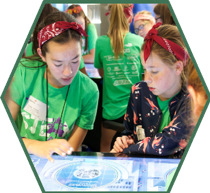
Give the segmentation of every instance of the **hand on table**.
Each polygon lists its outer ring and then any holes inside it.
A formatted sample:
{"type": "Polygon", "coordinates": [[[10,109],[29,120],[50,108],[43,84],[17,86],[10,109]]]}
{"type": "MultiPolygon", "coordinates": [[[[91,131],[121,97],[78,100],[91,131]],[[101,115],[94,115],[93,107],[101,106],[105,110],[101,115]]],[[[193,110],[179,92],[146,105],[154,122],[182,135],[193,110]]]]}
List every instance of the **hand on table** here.
{"type": "Polygon", "coordinates": [[[53,162],[54,161],[51,156],[54,153],[56,153],[61,156],[65,157],[67,153],[69,155],[72,153],[73,149],[67,141],[68,140],[62,139],[52,139],[54,140],[46,141],[35,141],[35,140],[31,143],[28,151],[33,154],[37,156],[42,158],[46,158],[51,162],[53,162]]]}
{"type": "Polygon", "coordinates": [[[113,151],[114,151],[116,152],[112,152],[112,151],[111,149],[111,153],[113,153],[117,152],[115,153],[123,152],[123,148],[124,149],[131,145],[132,144],[134,144],[134,140],[130,138],[127,136],[123,136],[121,137],[117,137],[113,147],[113,151]]]}

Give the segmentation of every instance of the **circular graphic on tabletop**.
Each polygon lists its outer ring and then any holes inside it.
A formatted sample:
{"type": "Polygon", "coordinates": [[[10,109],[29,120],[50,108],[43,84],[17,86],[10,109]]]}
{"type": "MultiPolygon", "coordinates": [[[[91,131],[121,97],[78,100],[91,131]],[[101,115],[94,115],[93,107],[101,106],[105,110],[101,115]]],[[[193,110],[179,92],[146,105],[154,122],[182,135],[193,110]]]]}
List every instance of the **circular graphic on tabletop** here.
{"type": "Polygon", "coordinates": [[[173,168],[166,172],[166,174],[164,176],[164,181],[166,182],[169,175],[174,172],[174,170],[178,169],[176,168],[178,167],[174,168],[173,168]]]}
{"type": "Polygon", "coordinates": [[[81,162],[74,162],[64,166],[64,167],[60,168],[57,171],[55,175],[55,179],[60,185],[65,186],[69,188],[79,189],[82,190],[87,189],[98,188],[109,185],[111,183],[115,182],[120,179],[121,175],[121,172],[114,166],[108,163],[100,162],[93,162],[83,161],[81,162]]]}

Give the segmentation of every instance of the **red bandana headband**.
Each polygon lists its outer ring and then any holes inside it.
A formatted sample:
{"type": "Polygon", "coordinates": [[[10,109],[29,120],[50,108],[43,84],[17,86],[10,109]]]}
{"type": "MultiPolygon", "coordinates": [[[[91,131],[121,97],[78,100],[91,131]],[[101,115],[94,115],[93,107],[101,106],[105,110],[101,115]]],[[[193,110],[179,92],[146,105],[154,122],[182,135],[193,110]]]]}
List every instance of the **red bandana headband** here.
{"type": "Polygon", "coordinates": [[[64,12],[70,13],[68,14],[79,13],[80,11],[84,11],[83,10],[80,6],[76,6],[78,7],[75,7],[71,9],[68,9],[64,12]]]}
{"type": "MultiPolygon", "coordinates": [[[[127,16],[128,14],[128,18],[129,17],[133,15],[133,9],[134,5],[132,3],[132,5],[123,9],[124,12],[127,16]]],[[[105,12],[105,16],[109,15],[110,13],[110,12],[109,10],[106,14],[105,12]]]]}
{"type": "Polygon", "coordinates": [[[61,21],[57,21],[59,22],[56,22],[46,26],[40,30],[37,36],[39,48],[47,41],[54,37],[59,35],[68,29],[72,29],[76,31],[82,36],[87,36],[86,32],[83,29],[80,24],[73,22],[69,23],[71,22],[61,21]]]}
{"type": "Polygon", "coordinates": [[[144,39],[146,42],[144,49],[144,57],[145,63],[148,58],[150,54],[153,43],[153,41],[155,41],[161,46],[165,49],[169,51],[171,53],[179,60],[183,61],[185,66],[186,64],[186,62],[189,57],[188,53],[181,47],[175,43],[167,39],[161,37],[157,35],[158,32],[156,28],[157,28],[163,23],[158,22],[158,23],[154,25],[150,31],[149,31],[144,39]]]}

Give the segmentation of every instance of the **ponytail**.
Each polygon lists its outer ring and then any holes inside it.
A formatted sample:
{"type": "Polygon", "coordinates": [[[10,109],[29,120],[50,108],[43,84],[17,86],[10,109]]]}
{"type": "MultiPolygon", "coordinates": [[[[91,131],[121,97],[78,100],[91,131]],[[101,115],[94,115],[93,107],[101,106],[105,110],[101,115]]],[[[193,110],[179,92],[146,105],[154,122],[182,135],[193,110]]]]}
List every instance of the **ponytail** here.
{"type": "Polygon", "coordinates": [[[124,40],[125,34],[128,30],[129,32],[129,24],[123,9],[130,6],[130,4],[112,4],[108,6],[109,9],[111,14],[110,17],[110,25],[107,36],[108,35],[111,41],[111,45],[113,49],[114,54],[116,59],[122,54],[123,56],[124,50],[124,40]]]}

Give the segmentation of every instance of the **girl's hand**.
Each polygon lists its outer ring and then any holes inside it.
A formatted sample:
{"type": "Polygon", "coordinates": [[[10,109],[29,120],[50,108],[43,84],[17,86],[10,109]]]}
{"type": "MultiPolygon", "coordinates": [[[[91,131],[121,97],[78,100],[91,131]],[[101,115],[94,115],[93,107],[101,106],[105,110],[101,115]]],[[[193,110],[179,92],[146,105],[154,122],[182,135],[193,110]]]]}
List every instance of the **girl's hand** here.
{"type": "Polygon", "coordinates": [[[131,139],[127,136],[121,136],[123,137],[118,137],[115,142],[113,148],[117,153],[122,152],[123,152],[123,148],[124,149],[131,145],[131,144],[135,144],[134,143],[133,139],[131,139]]]}
{"type": "MultiPolygon", "coordinates": [[[[61,156],[65,157],[67,153],[69,155],[72,153],[73,149],[67,141],[68,140],[62,139],[52,139],[54,140],[46,141],[42,141],[32,140],[28,145],[27,150],[31,153],[37,156],[42,158],[46,158],[51,162],[53,162],[54,161],[51,156],[54,153],[56,153],[61,156]]],[[[25,140],[30,140],[28,139],[27,139],[25,140]]]]}

